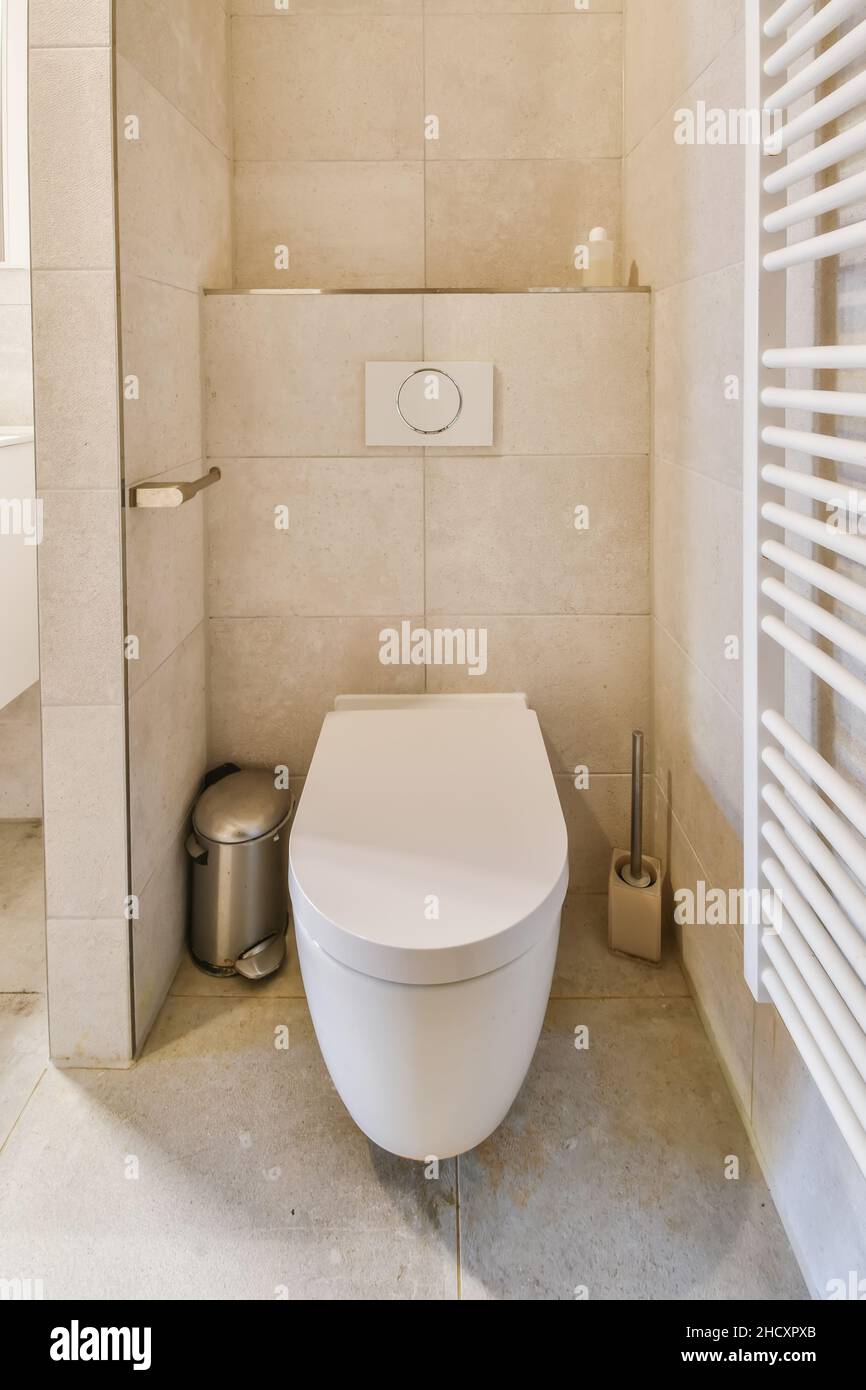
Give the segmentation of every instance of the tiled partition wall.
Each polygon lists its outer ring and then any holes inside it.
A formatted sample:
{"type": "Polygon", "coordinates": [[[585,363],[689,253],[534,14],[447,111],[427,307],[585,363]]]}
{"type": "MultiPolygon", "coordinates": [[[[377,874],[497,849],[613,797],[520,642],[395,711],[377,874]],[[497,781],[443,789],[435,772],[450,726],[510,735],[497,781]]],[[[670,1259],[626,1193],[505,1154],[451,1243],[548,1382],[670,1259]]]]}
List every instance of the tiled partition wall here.
{"type": "Polygon", "coordinates": [[[430,691],[525,690],[539,714],[569,823],[573,889],[605,891],[610,845],[626,835],[630,731],[649,719],[648,295],[626,291],[563,294],[211,295],[204,300],[209,459],[223,469],[223,480],[209,494],[209,555],[211,759],[265,766],[286,765],[301,778],[309,764],[323,717],[339,692],[423,691],[425,668],[380,664],[380,632],[407,619],[426,626],[484,628],[488,633],[488,671],[482,677],[442,665],[425,671],[430,691]],[[364,444],[364,365],[366,360],[491,360],[496,366],[495,445],[465,452],[369,449],[364,444]],[[576,790],[573,770],[584,764],[591,770],[588,790],[576,790]],[[575,508],[589,508],[589,529],[575,529],[575,508]]]}
{"type": "MultiPolygon", "coordinates": [[[[229,68],[229,20],[222,0],[116,0],[116,95],[122,347],[124,384],[124,472],[127,487],[146,481],[195,478],[204,471],[200,335],[200,288],[231,284],[231,130],[229,68]]],[[[184,948],[188,865],[184,847],[189,811],[205,768],[207,743],[204,500],[199,496],[175,510],[126,509],[127,632],[138,644],[128,665],[130,817],[132,890],[138,900],[133,929],[135,1040],[139,1049],[168,989],[184,948]]]]}
{"type": "MultiPolygon", "coordinates": [[[[735,146],[685,146],[674,143],[675,113],[705,100],[709,108],[738,109],[744,105],[743,0],[625,0],[625,251],[632,274],[653,287],[654,726],[657,787],[657,850],[669,863],[672,888],[695,887],[698,881],[726,890],[742,886],[742,738],[740,662],[726,659],[726,639],[741,632],[742,412],[725,385],[742,374],[743,302],[743,149],[735,146]]],[[[742,934],[738,927],[699,925],[680,929],[685,966],[805,1274],[820,1297],[829,1280],[866,1267],[866,1186],[772,1005],[755,1006],[743,979],[742,934]]],[[[836,283],[834,265],[815,283],[796,278],[791,319],[817,310],[822,284],[836,283]]],[[[790,714],[813,735],[827,720],[810,691],[792,690],[790,714]]],[[[850,332],[862,341],[862,308],[858,313],[851,276],[842,281],[850,332]]]]}
{"type": "Polygon", "coordinates": [[[290,0],[232,0],[235,128],[236,284],[240,287],[516,287],[580,284],[573,251],[599,223],[620,241],[622,0],[595,0],[579,11],[572,0],[290,0]]]}
{"type": "Polygon", "coordinates": [[[57,0],[30,0],[30,146],[37,483],[44,506],[44,537],[39,556],[49,1022],[52,1057],[79,1065],[126,1065],[132,1057],[127,857],[118,362],[112,127],[111,5],[108,0],[68,3],[57,0]]]}

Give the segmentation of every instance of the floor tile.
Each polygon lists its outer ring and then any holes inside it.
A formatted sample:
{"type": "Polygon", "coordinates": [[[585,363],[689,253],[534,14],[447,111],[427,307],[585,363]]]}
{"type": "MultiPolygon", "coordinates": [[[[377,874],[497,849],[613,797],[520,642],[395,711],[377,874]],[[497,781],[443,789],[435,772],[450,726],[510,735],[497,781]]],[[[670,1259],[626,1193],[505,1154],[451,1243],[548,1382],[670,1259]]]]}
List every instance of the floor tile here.
{"type": "Polygon", "coordinates": [[[671,943],[665,941],[661,966],[625,958],[609,951],[607,943],[607,895],[573,894],[565,898],[559,948],[551,994],[552,999],[567,998],[651,997],[688,996],[689,990],[671,943]]]}
{"type": "Polygon", "coordinates": [[[18,994],[44,994],[46,989],[46,972],[45,947],[46,927],[44,917],[41,913],[38,917],[11,917],[0,914],[0,943],[2,947],[0,958],[0,997],[18,994]]]}
{"type": "Polygon", "coordinates": [[[44,993],[46,988],[43,846],[41,821],[31,820],[0,821],[0,947],[0,996],[18,994],[44,993]]]}
{"type": "Polygon", "coordinates": [[[573,1300],[585,1289],[590,1300],[804,1299],[808,1295],[744,1131],[690,999],[552,1002],[531,1073],[506,1121],[486,1143],[459,1161],[462,1297],[475,1300],[520,1299],[573,1300]],[[739,1159],[739,1179],[725,1178],[725,1164],[731,1154],[739,1159]],[[575,1028],[589,1028],[589,1048],[575,1049],[575,1028]]]}
{"type": "Polygon", "coordinates": [[[439,1180],[427,1180],[422,1166],[394,1158],[371,1145],[354,1125],[329,1082],[303,1001],[260,999],[168,999],[140,1062],[128,1072],[48,1070],[0,1158],[0,1265],[6,1277],[42,1277],[47,1298],[190,1299],[443,1299],[457,1297],[454,1164],[443,1164],[439,1180]],[[276,1048],[277,1030],[287,1029],[288,1049],[276,1048]]]}
{"type": "Polygon", "coordinates": [[[0,1149],[4,1143],[24,1109],[31,1094],[47,1064],[47,1024],[45,1000],[41,995],[0,995],[0,1074],[2,1081],[0,1088],[0,1149]]]}
{"type": "Polygon", "coordinates": [[[44,914],[42,828],[39,820],[0,821],[0,915],[21,918],[38,918],[44,914]]]}

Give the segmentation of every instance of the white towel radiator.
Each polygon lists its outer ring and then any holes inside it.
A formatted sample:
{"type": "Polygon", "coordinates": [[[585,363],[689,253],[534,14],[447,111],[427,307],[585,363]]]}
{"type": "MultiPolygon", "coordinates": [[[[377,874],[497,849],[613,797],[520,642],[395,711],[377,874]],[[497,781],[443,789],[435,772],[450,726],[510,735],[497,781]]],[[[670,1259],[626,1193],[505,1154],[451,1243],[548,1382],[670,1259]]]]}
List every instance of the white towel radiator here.
{"type": "Polygon", "coordinates": [[[804,235],[804,225],[827,213],[853,209],[866,198],[866,172],[855,159],[866,150],[866,122],[856,112],[866,101],[866,0],[747,0],[747,106],[776,118],[747,152],[744,416],[744,568],[745,885],[748,897],[770,896],[766,919],[754,913],[745,930],[745,975],[756,1000],[774,1003],[862,1170],[866,1175],[866,795],[786,719],[786,671],[797,671],[861,713],[866,711],[866,449],[849,422],[866,419],[866,393],[789,388],[787,372],[866,369],[866,328],[861,345],[802,343],[787,320],[788,273],[792,268],[866,246],[866,220],[816,235],[804,235]],[[814,432],[786,428],[789,410],[812,413],[814,432]],[[862,469],[862,485],[833,481],[828,463],[845,465],[849,476],[862,469]],[[840,509],[853,524],[831,524],[827,508],[840,509]],[[811,461],[809,472],[791,466],[789,453],[811,461]],[[826,128],[844,117],[840,134],[826,128]],[[790,152],[802,140],[808,152],[790,152]]]}

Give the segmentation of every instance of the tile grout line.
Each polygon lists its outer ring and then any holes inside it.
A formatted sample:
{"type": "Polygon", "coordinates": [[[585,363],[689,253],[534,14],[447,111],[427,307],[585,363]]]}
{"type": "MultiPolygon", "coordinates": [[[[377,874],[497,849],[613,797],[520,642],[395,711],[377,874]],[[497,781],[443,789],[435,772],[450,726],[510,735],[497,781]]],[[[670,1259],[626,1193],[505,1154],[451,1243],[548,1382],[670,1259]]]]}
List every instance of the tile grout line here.
{"type": "MultiPolygon", "coordinates": [[[[247,464],[262,461],[345,461],[398,462],[423,457],[442,464],[452,461],[452,457],[421,447],[408,445],[405,452],[382,453],[361,444],[355,451],[339,453],[248,452],[208,453],[209,460],[247,464]]],[[[468,453],[463,456],[473,461],[492,463],[526,461],[545,463],[555,461],[574,462],[590,464],[609,459],[640,465],[649,459],[649,453],[617,452],[560,453],[468,453]]],[[[686,467],[673,462],[671,466],[686,467]]]]}
{"type": "MultiPolygon", "coordinates": [[[[664,120],[686,102],[689,95],[701,80],[720,59],[730,44],[744,32],[744,25],[741,21],[735,30],[723,41],[722,45],[708,61],[700,71],[674,99],[643,134],[639,137],[629,149],[625,148],[626,142],[624,137],[623,146],[623,163],[633,155],[657,129],[664,120]]],[[[623,50],[625,47],[625,33],[623,27],[623,50]]]]}
{"type": "Polygon", "coordinates": [[[198,125],[196,120],[180,108],[174,100],[165,93],[157,83],[147,76],[142,69],[115,44],[115,56],[126,64],[143,84],[160,100],[176,114],[184,124],[203,140],[222,158],[230,164],[233,163],[232,153],[224,151],[214,138],[198,125]]]}
{"type": "MultiPolygon", "coordinates": [[[[431,167],[462,163],[505,164],[602,164],[617,165],[621,158],[615,155],[590,153],[565,155],[526,155],[506,156],[500,155],[430,156],[429,163],[431,167]]],[[[301,165],[342,164],[423,165],[428,162],[426,155],[384,155],[332,156],[313,158],[301,156],[273,157],[249,155],[240,157],[236,162],[247,165],[301,165]]]]}
{"type": "Polygon", "coordinates": [[[41,1071],[10,1127],[7,1133],[0,1144],[0,1157],[1,1159],[7,1145],[16,1131],[28,1107],[48,1070],[47,1062],[41,1071]]]}
{"type": "Polygon", "coordinates": [[[714,680],[698,663],[694,655],[685,648],[678,638],[656,615],[651,614],[654,624],[664,633],[671,643],[680,653],[688,665],[697,674],[725,705],[741,726],[743,722],[741,711],[719,687],[714,680]]]}

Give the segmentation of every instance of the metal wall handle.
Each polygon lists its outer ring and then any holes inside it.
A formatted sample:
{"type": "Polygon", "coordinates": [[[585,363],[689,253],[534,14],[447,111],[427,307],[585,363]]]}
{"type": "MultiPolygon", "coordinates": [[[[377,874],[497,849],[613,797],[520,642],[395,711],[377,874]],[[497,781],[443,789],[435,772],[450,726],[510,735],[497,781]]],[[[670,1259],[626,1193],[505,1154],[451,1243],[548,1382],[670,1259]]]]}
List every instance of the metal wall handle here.
{"type": "Polygon", "coordinates": [[[188,482],[150,482],[137,485],[130,489],[130,507],[147,508],[176,508],[190,500],[200,492],[221,480],[221,470],[213,466],[205,476],[188,482]]]}

